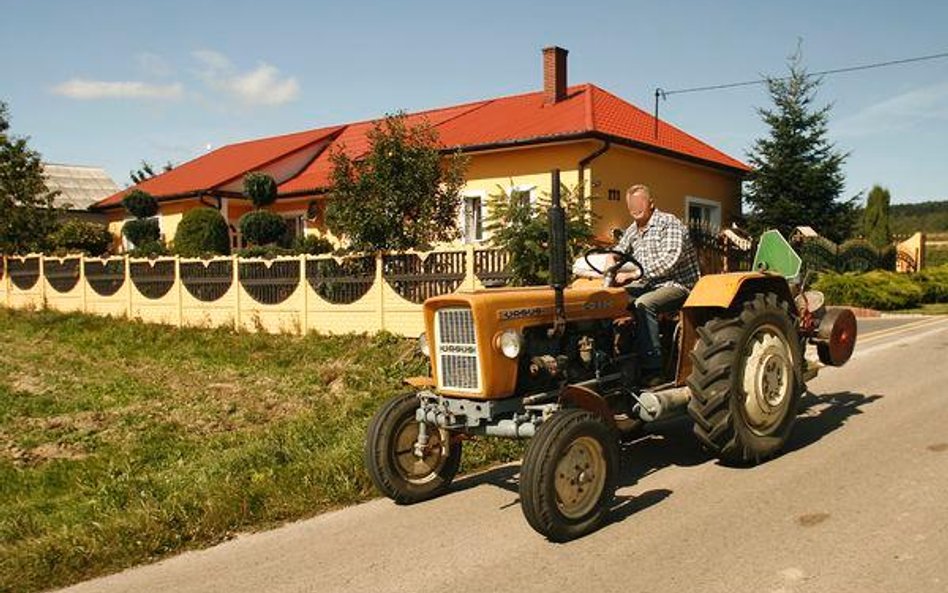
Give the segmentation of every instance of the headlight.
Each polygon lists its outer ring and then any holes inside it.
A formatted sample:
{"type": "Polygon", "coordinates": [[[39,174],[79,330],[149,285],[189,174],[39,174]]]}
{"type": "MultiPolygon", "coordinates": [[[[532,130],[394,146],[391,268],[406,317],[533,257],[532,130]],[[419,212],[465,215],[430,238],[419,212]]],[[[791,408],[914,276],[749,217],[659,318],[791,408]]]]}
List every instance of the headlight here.
{"type": "Polygon", "coordinates": [[[421,353],[426,357],[430,357],[430,350],[429,343],[427,339],[426,333],[422,333],[418,339],[418,346],[421,353]]]}
{"type": "Polygon", "coordinates": [[[506,330],[499,336],[498,344],[501,351],[506,357],[513,359],[517,358],[521,352],[524,340],[522,335],[518,332],[514,330],[506,330]]]}

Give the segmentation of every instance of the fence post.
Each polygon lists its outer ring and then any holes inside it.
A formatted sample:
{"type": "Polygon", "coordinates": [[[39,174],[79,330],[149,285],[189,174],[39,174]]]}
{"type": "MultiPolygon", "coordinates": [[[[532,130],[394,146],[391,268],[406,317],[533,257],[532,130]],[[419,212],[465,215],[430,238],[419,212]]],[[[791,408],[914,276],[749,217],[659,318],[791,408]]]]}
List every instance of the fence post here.
{"type": "Polygon", "coordinates": [[[85,271],[85,253],[81,251],[79,258],[80,274],[79,281],[81,289],[81,295],[80,300],[81,308],[81,312],[85,314],[87,313],[87,291],[85,271]]]}
{"type": "Polygon", "coordinates": [[[40,290],[39,296],[40,308],[44,310],[47,309],[46,289],[45,266],[45,258],[42,254],[38,254],[39,265],[38,266],[38,282],[40,290]]]}
{"type": "Polygon", "coordinates": [[[0,262],[3,266],[3,278],[2,280],[4,284],[4,305],[6,308],[10,308],[10,288],[9,271],[7,257],[6,255],[2,255],[2,262],[0,262]]]}
{"type": "Polygon", "coordinates": [[[130,271],[130,259],[127,253],[124,256],[124,274],[125,276],[123,285],[124,285],[127,292],[126,307],[126,319],[132,319],[132,291],[130,271]]]}
{"type": "Polygon", "coordinates": [[[235,330],[239,330],[241,326],[241,315],[239,273],[239,257],[234,253],[231,257],[232,259],[232,285],[235,292],[234,327],[235,330]]]}
{"type": "Polygon", "coordinates": [[[180,264],[180,255],[174,255],[174,272],[177,294],[177,327],[183,327],[183,296],[182,292],[183,288],[183,282],[181,277],[180,264]]]}
{"type": "Polygon", "coordinates": [[[377,251],[375,257],[376,257],[375,276],[375,284],[378,288],[379,299],[378,304],[379,309],[378,314],[378,330],[381,331],[385,329],[385,297],[383,267],[384,258],[381,251],[377,251]]]}
{"type": "Polygon", "coordinates": [[[309,328],[309,295],[308,284],[306,276],[306,254],[300,254],[300,281],[302,285],[302,306],[300,335],[305,337],[309,328]]]}
{"type": "Polygon", "coordinates": [[[467,244],[465,247],[466,266],[465,267],[466,273],[464,283],[461,285],[472,291],[476,289],[475,258],[475,248],[473,244],[467,244]]]}

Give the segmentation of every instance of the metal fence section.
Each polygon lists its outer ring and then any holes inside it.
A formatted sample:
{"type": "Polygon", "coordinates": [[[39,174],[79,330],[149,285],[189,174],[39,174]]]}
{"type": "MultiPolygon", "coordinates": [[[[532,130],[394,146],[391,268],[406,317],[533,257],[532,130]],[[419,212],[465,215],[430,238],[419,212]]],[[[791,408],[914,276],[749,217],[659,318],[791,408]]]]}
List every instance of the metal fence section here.
{"type": "Polygon", "coordinates": [[[239,278],[240,284],[254,300],[261,304],[274,305],[281,303],[290,297],[299,285],[300,281],[300,264],[299,259],[277,261],[247,261],[239,263],[239,278]]]}
{"type": "Polygon", "coordinates": [[[413,303],[420,304],[430,297],[451,293],[457,290],[466,277],[466,251],[452,251],[450,252],[432,252],[423,257],[416,253],[383,255],[383,276],[386,281],[400,296],[413,303]]]}
{"type": "Polygon", "coordinates": [[[133,283],[142,295],[150,299],[159,299],[166,295],[174,285],[176,280],[175,260],[162,260],[160,261],[134,261],[129,264],[130,274],[133,283]]]}
{"type": "Polygon", "coordinates": [[[87,283],[98,295],[106,297],[116,294],[124,285],[126,278],[126,260],[122,258],[114,258],[106,260],[85,260],[84,265],[84,272],[87,283]]]}
{"type": "Polygon", "coordinates": [[[308,284],[320,297],[333,304],[351,304],[364,297],[374,284],[376,272],[376,258],[372,256],[348,257],[339,262],[334,259],[311,259],[306,261],[305,273],[308,284]]]}
{"type": "Polygon", "coordinates": [[[179,263],[181,281],[188,293],[197,300],[208,303],[214,302],[220,299],[229,291],[233,281],[233,260],[229,259],[224,260],[202,261],[183,261],[179,263]]]}
{"type": "MultiPolygon", "coordinates": [[[[799,252],[808,271],[855,272],[862,272],[879,269],[892,271],[896,269],[896,263],[900,257],[912,259],[906,254],[902,255],[893,244],[880,250],[864,239],[854,239],[838,245],[824,237],[808,237],[799,241],[795,247],[799,252]]],[[[913,270],[917,269],[914,261],[905,261],[906,266],[913,270]]]]}
{"type": "Polygon", "coordinates": [[[77,257],[61,259],[47,258],[44,261],[44,276],[51,287],[56,291],[63,294],[71,292],[78,284],[80,277],[80,259],[77,257]]]}
{"type": "Polygon", "coordinates": [[[40,259],[37,255],[32,257],[16,258],[11,258],[7,260],[8,272],[11,283],[17,288],[23,291],[31,290],[38,282],[40,275],[40,259]]]}

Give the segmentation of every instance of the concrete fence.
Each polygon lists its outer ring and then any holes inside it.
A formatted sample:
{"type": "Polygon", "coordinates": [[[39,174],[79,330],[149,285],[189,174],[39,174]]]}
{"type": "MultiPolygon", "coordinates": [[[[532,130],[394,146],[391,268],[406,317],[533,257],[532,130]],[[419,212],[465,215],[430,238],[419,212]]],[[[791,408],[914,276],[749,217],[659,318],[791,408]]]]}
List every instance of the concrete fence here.
{"type": "Polygon", "coordinates": [[[312,330],[329,333],[389,331],[402,336],[416,336],[424,330],[420,307],[426,298],[463,289],[474,289],[503,282],[506,258],[502,252],[468,247],[454,250],[423,253],[382,253],[360,257],[304,256],[282,257],[269,260],[231,256],[205,260],[168,257],[153,260],[121,257],[103,259],[74,256],[57,258],[34,254],[22,257],[5,257],[0,268],[0,304],[17,309],[48,309],[121,317],[176,326],[208,327],[223,326],[276,333],[300,334],[312,330]]]}

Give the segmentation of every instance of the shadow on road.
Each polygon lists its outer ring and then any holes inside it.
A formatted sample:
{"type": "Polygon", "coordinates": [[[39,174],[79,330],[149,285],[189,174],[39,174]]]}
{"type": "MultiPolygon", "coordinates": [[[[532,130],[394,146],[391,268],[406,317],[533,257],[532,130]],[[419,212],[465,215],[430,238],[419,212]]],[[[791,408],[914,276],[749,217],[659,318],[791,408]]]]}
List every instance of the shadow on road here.
{"type": "MultiPolygon", "coordinates": [[[[686,418],[681,417],[651,426],[648,432],[620,444],[620,467],[617,483],[618,490],[632,486],[651,474],[670,466],[691,467],[714,461],[713,457],[701,448],[693,435],[691,422],[686,418]]],[[[845,424],[850,417],[863,413],[861,408],[883,397],[879,395],[866,395],[846,391],[822,395],[808,393],[802,398],[800,412],[790,438],[784,447],[782,454],[793,452],[813,444],[845,424]]],[[[519,464],[510,464],[460,479],[452,487],[452,492],[458,492],[486,484],[501,488],[518,496],[500,508],[507,508],[519,504],[519,464]]],[[[668,498],[674,492],[667,489],[652,489],[633,496],[617,495],[608,519],[603,527],[620,522],[638,512],[661,502],[668,498]]]]}
{"type": "Polygon", "coordinates": [[[882,395],[867,395],[845,391],[819,395],[808,392],[801,400],[801,409],[792,433],[783,450],[784,454],[799,450],[815,443],[832,432],[840,428],[853,416],[863,413],[862,408],[882,398],[882,395]]]}

